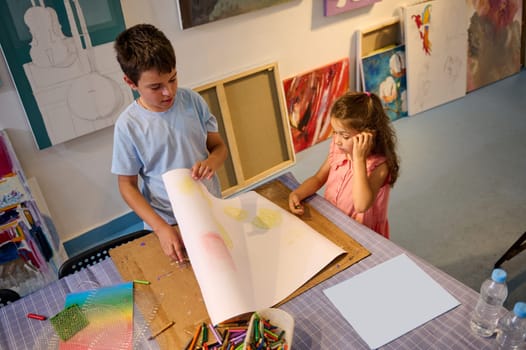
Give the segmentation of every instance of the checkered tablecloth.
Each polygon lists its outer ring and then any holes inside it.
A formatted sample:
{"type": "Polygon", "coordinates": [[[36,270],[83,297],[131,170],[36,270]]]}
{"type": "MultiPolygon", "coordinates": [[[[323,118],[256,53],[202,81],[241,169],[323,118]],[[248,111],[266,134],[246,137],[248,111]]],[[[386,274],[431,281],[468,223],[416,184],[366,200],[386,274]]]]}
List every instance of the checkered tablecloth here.
{"type": "MultiPolygon", "coordinates": [[[[380,349],[423,349],[458,350],[471,349],[475,350],[494,349],[494,339],[479,338],[471,333],[469,324],[470,314],[478,299],[478,293],[447,274],[400,247],[364,226],[351,219],[320,196],[313,196],[308,203],[370,251],[371,255],[280,307],[295,317],[295,330],[293,342],[293,349],[370,349],[325,295],[323,290],[346,280],[396,256],[404,253],[460,302],[461,305],[385,345],[380,349]]],[[[297,187],[299,183],[288,173],[278,178],[290,189],[297,187]]]]}
{"type": "MultiPolygon", "coordinates": [[[[64,309],[64,303],[67,294],[82,291],[118,284],[123,282],[112,260],[108,258],[102,262],[59,280],[15,302],[0,308],[0,350],[7,350],[57,350],[59,345],[59,339],[48,318],[64,309]],[[46,316],[48,320],[40,321],[26,317],[28,313],[33,313],[46,316]]],[[[147,341],[150,332],[138,310],[134,308],[134,343],[141,349],[160,349],[155,341],[147,341]]]]}
{"type": "MultiPolygon", "coordinates": [[[[420,267],[459,301],[461,305],[417,328],[384,346],[380,349],[421,349],[460,350],[469,349],[478,350],[493,349],[494,339],[481,338],[472,334],[469,328],[470,313],[477,301],[478,293],[440,270],[365,227],[357,223],[331,205],[320,196],[313,196],[308,202],[315,208],[370,251],[371,255],[281,306],[285,310],[294,316],[295,322],[293,349],[334,349],[338,350],[355,349],[369,349],[365,343],[324,294],[323,290],[346,280],[377,265],[403,253],[410,257],[420,267]]],[[[49,323],[26,318],[28,312],[51,316],[62,310],[66,294],[78,291],[121,283],[122,280],[110,258],[105,261],[62,279],[12,304],[0,308],[0,349],[56,349],[57,342],[49,323]]],[[[136,339],[136,349],[158,349],[156,341],[146,341],[142,339],[136,339]]],[[[288,173],[278,178],[289,188],[295,188],[298,184],[292,174],[288,173]]],[[[143,334],[146,339],[148,332],[143,334]]]]}

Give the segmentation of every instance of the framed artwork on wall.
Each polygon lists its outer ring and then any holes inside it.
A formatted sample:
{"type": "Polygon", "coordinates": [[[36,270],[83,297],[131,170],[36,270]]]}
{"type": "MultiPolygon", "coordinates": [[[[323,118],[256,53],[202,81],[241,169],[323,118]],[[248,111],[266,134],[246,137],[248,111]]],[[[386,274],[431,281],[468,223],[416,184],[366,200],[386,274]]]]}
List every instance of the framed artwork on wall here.
{"type": "Polygon", "coordinates": [[[324,16],[332,16],[341,13],[371,5],[382,0],[324,0],[324,16]]]}
{"type": "Polygon", "coordinates": [[[182,29],[186,29],[192,27],[234,16],[291,1],[292,0],[202,0],[198,1],[192,0],[178,0],[178,7],[182,29]]]}
{"type": "Polygon", "coordinates": [[[312,146],[330,137],[332,129],[330,125],[330,107],[335,100],[349,89],[349,68],[350,62],[349,58],[345,58],[338,61],[316,69],[287,79],[283,81],[288,117],[294,145],[294,149],[296,153],[312,146]]]}
{"type": "Polygon", "coordinates": [[[124,107],[132,101],[134,95],[124,81],[113,51],[113,40],[125,27],[123,14],[119,0],[48,0],[44,1],[26,0],[0,0],[0,43],[38,148],[43,149],[75,138],[112,125],[124,107]]]}

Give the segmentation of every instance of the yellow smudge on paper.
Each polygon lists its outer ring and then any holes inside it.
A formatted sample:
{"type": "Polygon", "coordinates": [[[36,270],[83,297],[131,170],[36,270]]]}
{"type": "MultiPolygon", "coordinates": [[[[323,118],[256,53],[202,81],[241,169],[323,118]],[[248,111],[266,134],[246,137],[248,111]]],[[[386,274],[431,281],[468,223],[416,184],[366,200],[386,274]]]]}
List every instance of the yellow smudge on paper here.
{"type": "Polygon", "coordinates": [[[263,229],[270,229],[279,225],[280,225],[282,220],[281,213],[278,211],[270,209],[263,208],[258,210],[257,215],[252,221],[252,224],[257,227],[263,229]]]}
{"type": "Polygon", "coordinates": [[[178,187],[181,193],[188,195],[188,194],[192,194],[198,187],[196,181],[194,180],[190,177],[185,177],[178,183],[178,187]]]}
{"type": "Polygon", "coordinates": [[[238,221],[242,221],[246,220],[248,216],[248,212],[246,210],[239,208],[228,206],[223,208],[224,214],[238,221]]]}

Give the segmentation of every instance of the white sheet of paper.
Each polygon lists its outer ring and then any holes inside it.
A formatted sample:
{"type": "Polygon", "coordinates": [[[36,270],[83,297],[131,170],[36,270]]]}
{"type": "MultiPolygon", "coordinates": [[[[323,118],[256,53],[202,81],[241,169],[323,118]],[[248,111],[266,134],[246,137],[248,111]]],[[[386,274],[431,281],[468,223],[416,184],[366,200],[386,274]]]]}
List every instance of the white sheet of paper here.
{"type": "Polygon", "coordinates": [[[410,259],[405,254],[401,254],[339,284],[324,290],[326,295],[371,349],[375,349],[386,344],[438,316],[461,304],[410,259]]]}
{"type": "Polygon", "coordinates": [[[344,251],[298,218],[257,193],[252,191],[243,193],[236,197],[227,199],[218,199],[211,195],[203,184],[192,179],[188,169],[174,169],[162,175],[175,216],[178,221],[183,240],[211,320],[215,324],[240,314],[272,306],[288,296],[312,277],[344,251]]]}

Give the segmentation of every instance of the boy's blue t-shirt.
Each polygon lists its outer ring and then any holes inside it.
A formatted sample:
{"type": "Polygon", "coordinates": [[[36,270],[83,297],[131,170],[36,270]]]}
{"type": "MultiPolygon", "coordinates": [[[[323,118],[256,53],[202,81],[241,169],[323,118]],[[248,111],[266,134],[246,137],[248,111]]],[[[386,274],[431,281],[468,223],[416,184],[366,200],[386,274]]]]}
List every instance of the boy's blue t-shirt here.
{"type": "MultiPolygon", "coordinates": [[[[165,112],[154,112],[144,109],[135,101],[122,112],[115,125],[114,134],[113,156],[111,172],[118,175],[138,175],[141,179],[141,191],[147,200],[160,216],[170,224],[176,223],[162,177],[165,172],[177,168],[190,168],[198,161],[206,159],[208,155],[206,144],[208,132],[218,132],[217,120],[211,113],[204,99],[197,93],[192,90],[184,88],[178,88],[173,106],[165,112]]],[[[203,180],[204,184],[213,195],[220,197],[221,192],[218,178],[216,174],[211,180],[203,180]]]]}

